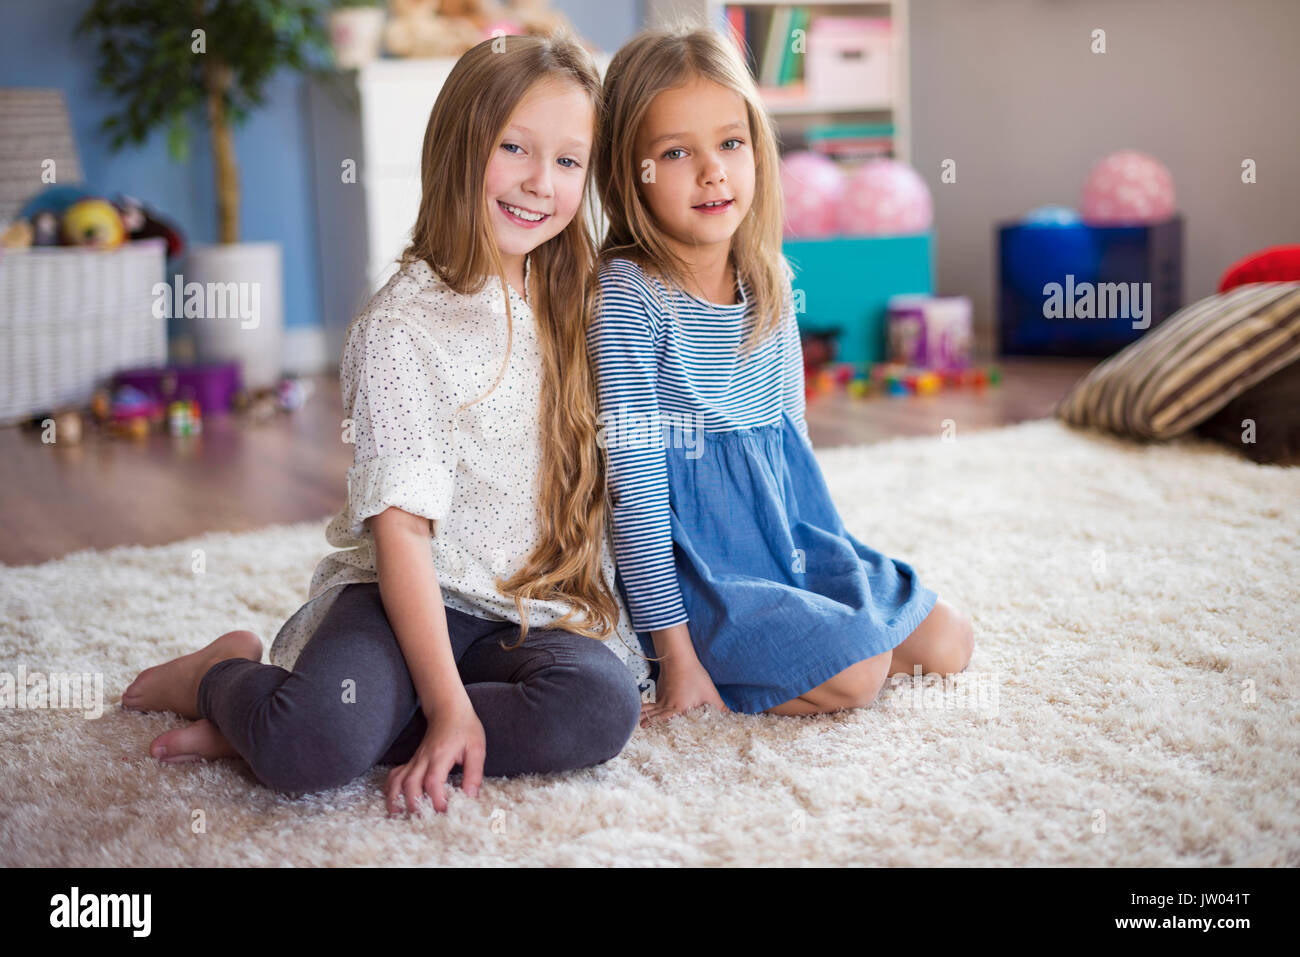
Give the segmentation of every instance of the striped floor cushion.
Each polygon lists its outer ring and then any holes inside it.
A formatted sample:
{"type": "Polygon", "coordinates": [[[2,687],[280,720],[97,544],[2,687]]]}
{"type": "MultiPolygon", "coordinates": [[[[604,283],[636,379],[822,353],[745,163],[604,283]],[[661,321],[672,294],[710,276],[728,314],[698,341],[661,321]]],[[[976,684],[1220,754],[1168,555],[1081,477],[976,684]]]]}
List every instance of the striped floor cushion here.
{"type": "Polygon", "coordinates": [[[1097,428],[1124,436],[1143,439],[1170,439],[1195,427],[1243,391],[1300,358],[1300,281],[1246,284],[1188,305],[1090,372],[1056,406],[1053,414],[1070,425],[1097,428]]]}

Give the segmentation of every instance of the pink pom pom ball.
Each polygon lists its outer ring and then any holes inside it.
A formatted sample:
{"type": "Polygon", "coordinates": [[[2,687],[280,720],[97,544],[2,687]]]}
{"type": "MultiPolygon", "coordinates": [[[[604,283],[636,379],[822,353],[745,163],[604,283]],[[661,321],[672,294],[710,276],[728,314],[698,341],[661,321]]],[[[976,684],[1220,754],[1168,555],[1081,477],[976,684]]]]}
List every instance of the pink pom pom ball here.
{"type": "Polygon", "coordinates": [[[933,219],[933,208],[929,189],[919,174],[907,164],[891,159],[882,158],[869,161],[848,176],[843,201],[838,207],[837,226],[840,233],[848,235],[876,235],[921,233],[929,229],[933,219]]]}
{"type": "Polygon", "coordinates": [[[811,238],[833,235],[836,227],[836,211],[844,191],[844,176],[839,166],[823,155],[807,151],[790,153],[781,160],[780,170],[785,209],[784,236],[791,238],[811,238]]]}
{"type": "Polygon", "coordinates": [[[1141,225],[1165,221],[1175,211],[1175,190],[1170,172],[1160,161],[1144,153],[1128,150],[1110,154],[1098,162],[1089,173],[1083,187],[1079,207],[1084,221],[1091,225],[1141,225]]]}

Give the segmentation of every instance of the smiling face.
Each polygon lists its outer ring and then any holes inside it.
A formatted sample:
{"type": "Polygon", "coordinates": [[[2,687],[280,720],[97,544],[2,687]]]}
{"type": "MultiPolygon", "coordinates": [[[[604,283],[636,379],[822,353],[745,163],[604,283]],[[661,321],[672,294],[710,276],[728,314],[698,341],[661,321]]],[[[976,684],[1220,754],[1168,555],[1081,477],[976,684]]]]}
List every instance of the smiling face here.
{"type": "Polygon", "coordinates": [[[571,222],[581,203],[591,148],[595,116],[591,99],[578,85],[548,78],[537,83],[516,107],[487,165],[484,188],[490,219],[504,262],[521,270],[524,255],[561,232],[571,222]]]}
{"type": "Polygon", "coordinates": [[[755,163],[745,101],[738,93],[698,76],[684,85],[660,92],[652,102],[637,134],[638,181],[644,203],[670,242],[691,259],[691,248],[730,246],[731,238],[750,209],[754,194],[755,163]],[[645,159],[653,160],[653,182],[644,182],[645,159]]]}

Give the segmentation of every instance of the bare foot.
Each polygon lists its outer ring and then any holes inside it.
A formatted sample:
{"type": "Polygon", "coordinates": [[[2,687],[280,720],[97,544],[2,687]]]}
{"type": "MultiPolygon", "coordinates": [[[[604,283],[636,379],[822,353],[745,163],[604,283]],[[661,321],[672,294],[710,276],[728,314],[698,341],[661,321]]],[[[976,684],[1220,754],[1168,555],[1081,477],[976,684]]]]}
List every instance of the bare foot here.
{"type": "Polygon", "coordinates": [[[151,755],[169,764],[240,756],[210,720],[203,718],[189,726],[168,731],[155,738],[150,747],[151,755]]]}
{"type": "Polygon", "coordinates": [[[199,719],[197,704],[198,686],[204,674],[216,662],[232,658],[244,658],[260,662],[262,654],[262,641],[251,632],[241,630],[223,634],[203,649],[143,670],[123,693],[122,708],[141,711],[171,711],[190,719],[199,719]]]}

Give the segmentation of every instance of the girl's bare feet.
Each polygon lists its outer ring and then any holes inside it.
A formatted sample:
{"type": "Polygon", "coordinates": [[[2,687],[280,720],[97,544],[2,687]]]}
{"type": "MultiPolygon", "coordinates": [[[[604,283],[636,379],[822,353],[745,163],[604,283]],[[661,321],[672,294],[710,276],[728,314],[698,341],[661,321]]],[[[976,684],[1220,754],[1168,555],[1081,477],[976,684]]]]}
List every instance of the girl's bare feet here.
{"type": "Polygon", "coordinates": [[[143,670],[123,693],[122,706],[128,710],[151,711],[171,711],[190,719],[198,719],[197,694],[199,684],[206,671],[216,662],[232,658],[244,658],[260,662],[262,654],[262,641],[250,631],[233,631],[220,636],[203,649],[143,670]]]}
{"type": "Polygon", "coordinates": [[[167,731],[153,740],[150,747],[150,754],[166,763],[182,763],[200,760],[240,756],[210,720],[204,718],[186,727],[167,731]]]}

